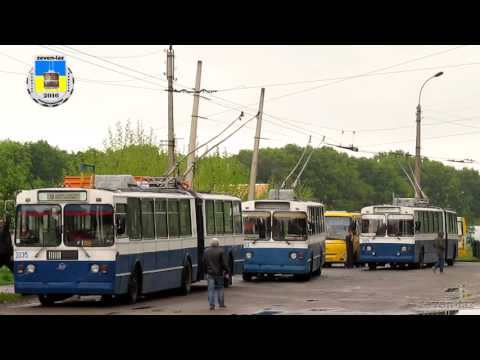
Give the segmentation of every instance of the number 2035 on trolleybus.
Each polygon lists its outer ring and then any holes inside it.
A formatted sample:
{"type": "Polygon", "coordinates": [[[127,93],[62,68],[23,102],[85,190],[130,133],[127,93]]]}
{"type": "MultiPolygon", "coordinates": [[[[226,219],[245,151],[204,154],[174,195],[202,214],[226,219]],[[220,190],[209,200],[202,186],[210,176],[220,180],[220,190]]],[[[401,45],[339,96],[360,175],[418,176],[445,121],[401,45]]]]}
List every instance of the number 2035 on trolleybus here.
{"type": "Polygon", "coordinates": [[[244,280],[249,281],[254,276],[274,276],[278,274],[292,274],[298,278],[308,279],[313,275],[320,275],[325,257],[324,245],[326,236],[324,214],[324,208],[321,203],[283,200],[258,200],[242,202],[242,211],[244,223],[244,232],[245,236],[244,249],[245,260],[243,271],[244,280]]]}
{"type": "Polygon", "coordinates": [[[114,297],[122,298],[129,303],[135,303],[140,295],[166,289],[179,288],[185,294],[189,294],[191,283],[203,279],[202,258],[204,248],[208,246],[213,238],[217,238],[224,249],[232,273],[242,273],[242,233],[241,202],[238,198],[226,195],[202,194],[175,188],[155,188],[153,182],[145,188],[138,186],[131,176],[96,176],[95,188],[58,188],[21,191],[17,197],[14,262],[15,292],[23,294],[37,294],[42,304],[46,306],[74,295],[102,295],[106,301],[114,297]],[[104,185],[96,186],[99,179],[104,185]]]}

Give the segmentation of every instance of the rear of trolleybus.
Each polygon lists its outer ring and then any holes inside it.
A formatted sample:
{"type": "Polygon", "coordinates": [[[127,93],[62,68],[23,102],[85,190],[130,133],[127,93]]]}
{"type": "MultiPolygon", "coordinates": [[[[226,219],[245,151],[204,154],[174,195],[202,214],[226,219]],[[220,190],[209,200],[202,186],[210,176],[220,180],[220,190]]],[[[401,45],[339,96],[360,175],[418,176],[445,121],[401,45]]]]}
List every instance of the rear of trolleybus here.
{"type": "Polygon", "coordinates": [[[254,202],[247,202],[243,204],[244,241],[244,251],[245,261],[243,271],[243,279],[249,281],[255,276],[265,276],[272,277],[278,274],[290,274],[309,279],[311,275],[320,274],[322,262],[320,247],[322,242],[314,240],[316,233],[312,232],[309,238],[309,223],[306,209],[285,210],[267,209],[261,209],[255,210],[254,202]]]}
{"type": "MultiPolygon", "coordinates": [[[[221,247],[223,247],[227,262],[230,268],[229,280],[225,280],[225,287],[229,287],[233,284],[232,279],[232,275],[238,274],[242,273],[244,261],[242,251],[243,241],[241,199],[232,196],[217,194],[203,194],[197,193],[199,202],[196,209],[201,209],[203,219],[197,219],[197,221],[202,220],[203,229],[199,228],[198,232],[203,234],[203,238],[199,245],[199,255],[201,260],[204,249],[210,246],[213,239],[217,238],[221,247]]],[[[204,273],[202,268],[201,274],[204,273]]]]}
{"type": "Polygon", "coordinates": [[[16,293],[38,295],[40,302],[45,305],[49,305],[56,301],[65,299],[73,295],[102,295],[111,296],[114,292],[116,251],[114,245],[114,218],[111,193],[107,191],[87,189],[43,189],[20,192],[17,197],[16,218],[16,227],[14,243],[14,272],[16,293]]]}
{"type": "Polygon", "coordinates": [[[388,207],[370,207],[362,209],[360,243],[360,252],[359,263],[368,265],[370,269],[374,269],[379,265],[389,264],[393,267],[416,263],[413,210],[388,207]]]}

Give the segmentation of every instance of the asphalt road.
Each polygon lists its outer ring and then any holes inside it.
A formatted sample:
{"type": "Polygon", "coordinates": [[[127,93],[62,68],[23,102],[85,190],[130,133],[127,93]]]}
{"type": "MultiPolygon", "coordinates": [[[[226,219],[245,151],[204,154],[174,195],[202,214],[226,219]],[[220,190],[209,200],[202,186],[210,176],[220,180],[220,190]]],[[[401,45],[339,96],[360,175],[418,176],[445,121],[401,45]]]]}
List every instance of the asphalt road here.
{"type": "Polygon", "coordinates": [[[374,271],[366,269],[345,269],[341,267],[323,269],[322,275],[306,282],[299,281],[286,277],[273,280],[255,280],[247,283],[238,276],[234,276],[234,286],[225,290],[227,309],[208,310],[206,282],[192,285],[192,293],[187,296],[181,296],[172,291],[168,291],[144,297],[140,302],[134,305],[106,305],[100,302],[98,297],[72,298],[51,307],[42,307],[35,297],[28,297],[17,303],[0,305],[0,315],[12,314],[33,315],[67,314],[110,315],[157,315],[168,314],[179,315],[276,314],[280,315],[297,314],[317,315],[322,314],[414,314],[437,313],[461,309],[465,313],[475,313],[480,307],[480,263],[456,263],[454,267],[446,267],[444,274],[434,274],[430,268],[415,270],[397,270],[380,268],[374,271]]]}

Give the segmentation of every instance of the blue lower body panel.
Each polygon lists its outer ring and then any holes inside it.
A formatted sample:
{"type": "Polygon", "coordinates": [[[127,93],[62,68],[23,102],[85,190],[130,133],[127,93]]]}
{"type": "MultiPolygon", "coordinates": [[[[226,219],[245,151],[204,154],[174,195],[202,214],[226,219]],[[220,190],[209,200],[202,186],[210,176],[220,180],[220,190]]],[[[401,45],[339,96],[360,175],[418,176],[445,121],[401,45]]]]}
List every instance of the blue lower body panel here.
{"type": "Polygon", "coordinates": [[[245,253],[249,252],[254,255],[249,259],[245,258],[243,269],[243,273],[291,274],[304,274],[309,272],[311,264],[310,265],[311,252],[309,249],[275,248],[248,248],[244,249],[245,253]],[[303,252],[304,254],[303,259],[298,259],[292,260],[289,255],[291,252],[303,252]]]}
{"type": "Polygon", "coordinates": [[[359,263],[374,263],[378,264],[395,263],[413,263],[416,261],[415,252],[415,245],[411,244],[393,244],[389,243],[385,244],[379,243],[371,243],[367,244],[361,244],[360,249],[359,263]],[[402,251],[402,247],[406,247],[406,251],[402,251]],[[370,250],[366,250],[368,246],[370,250]]]}
{"type": "Polygon", "coordinates": [[[115,281],[115,262],[101,261],[97,262],[85,261],[35,261],[23,262],[19,261],[14,263],[15,289],[15,293],[28,294],[67,294],[90,295],[113,294],[115,281]],[[105,273],[91,273],[90,268],[91,264],[103,265],[107,265],[109,270],[105,273]],[[27,266],[29,264],[35,265],[35,272],[31,273],[24,272],[18,273],[19,265],[27,266]]]}

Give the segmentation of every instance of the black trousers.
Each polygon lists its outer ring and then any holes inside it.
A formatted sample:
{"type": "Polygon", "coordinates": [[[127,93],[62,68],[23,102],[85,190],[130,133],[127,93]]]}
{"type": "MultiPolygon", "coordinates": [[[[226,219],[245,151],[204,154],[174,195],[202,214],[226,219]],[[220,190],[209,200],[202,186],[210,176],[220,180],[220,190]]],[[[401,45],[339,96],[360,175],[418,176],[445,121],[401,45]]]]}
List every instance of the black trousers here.
{"type": "Polygon", "coordinates": [[[347,259],[345,265],[348,268],[353,268],[354,262],[353,255],[354,257],[353,250],[353,245],[352,241],[350,241],[346,240],[347,259]]]}

